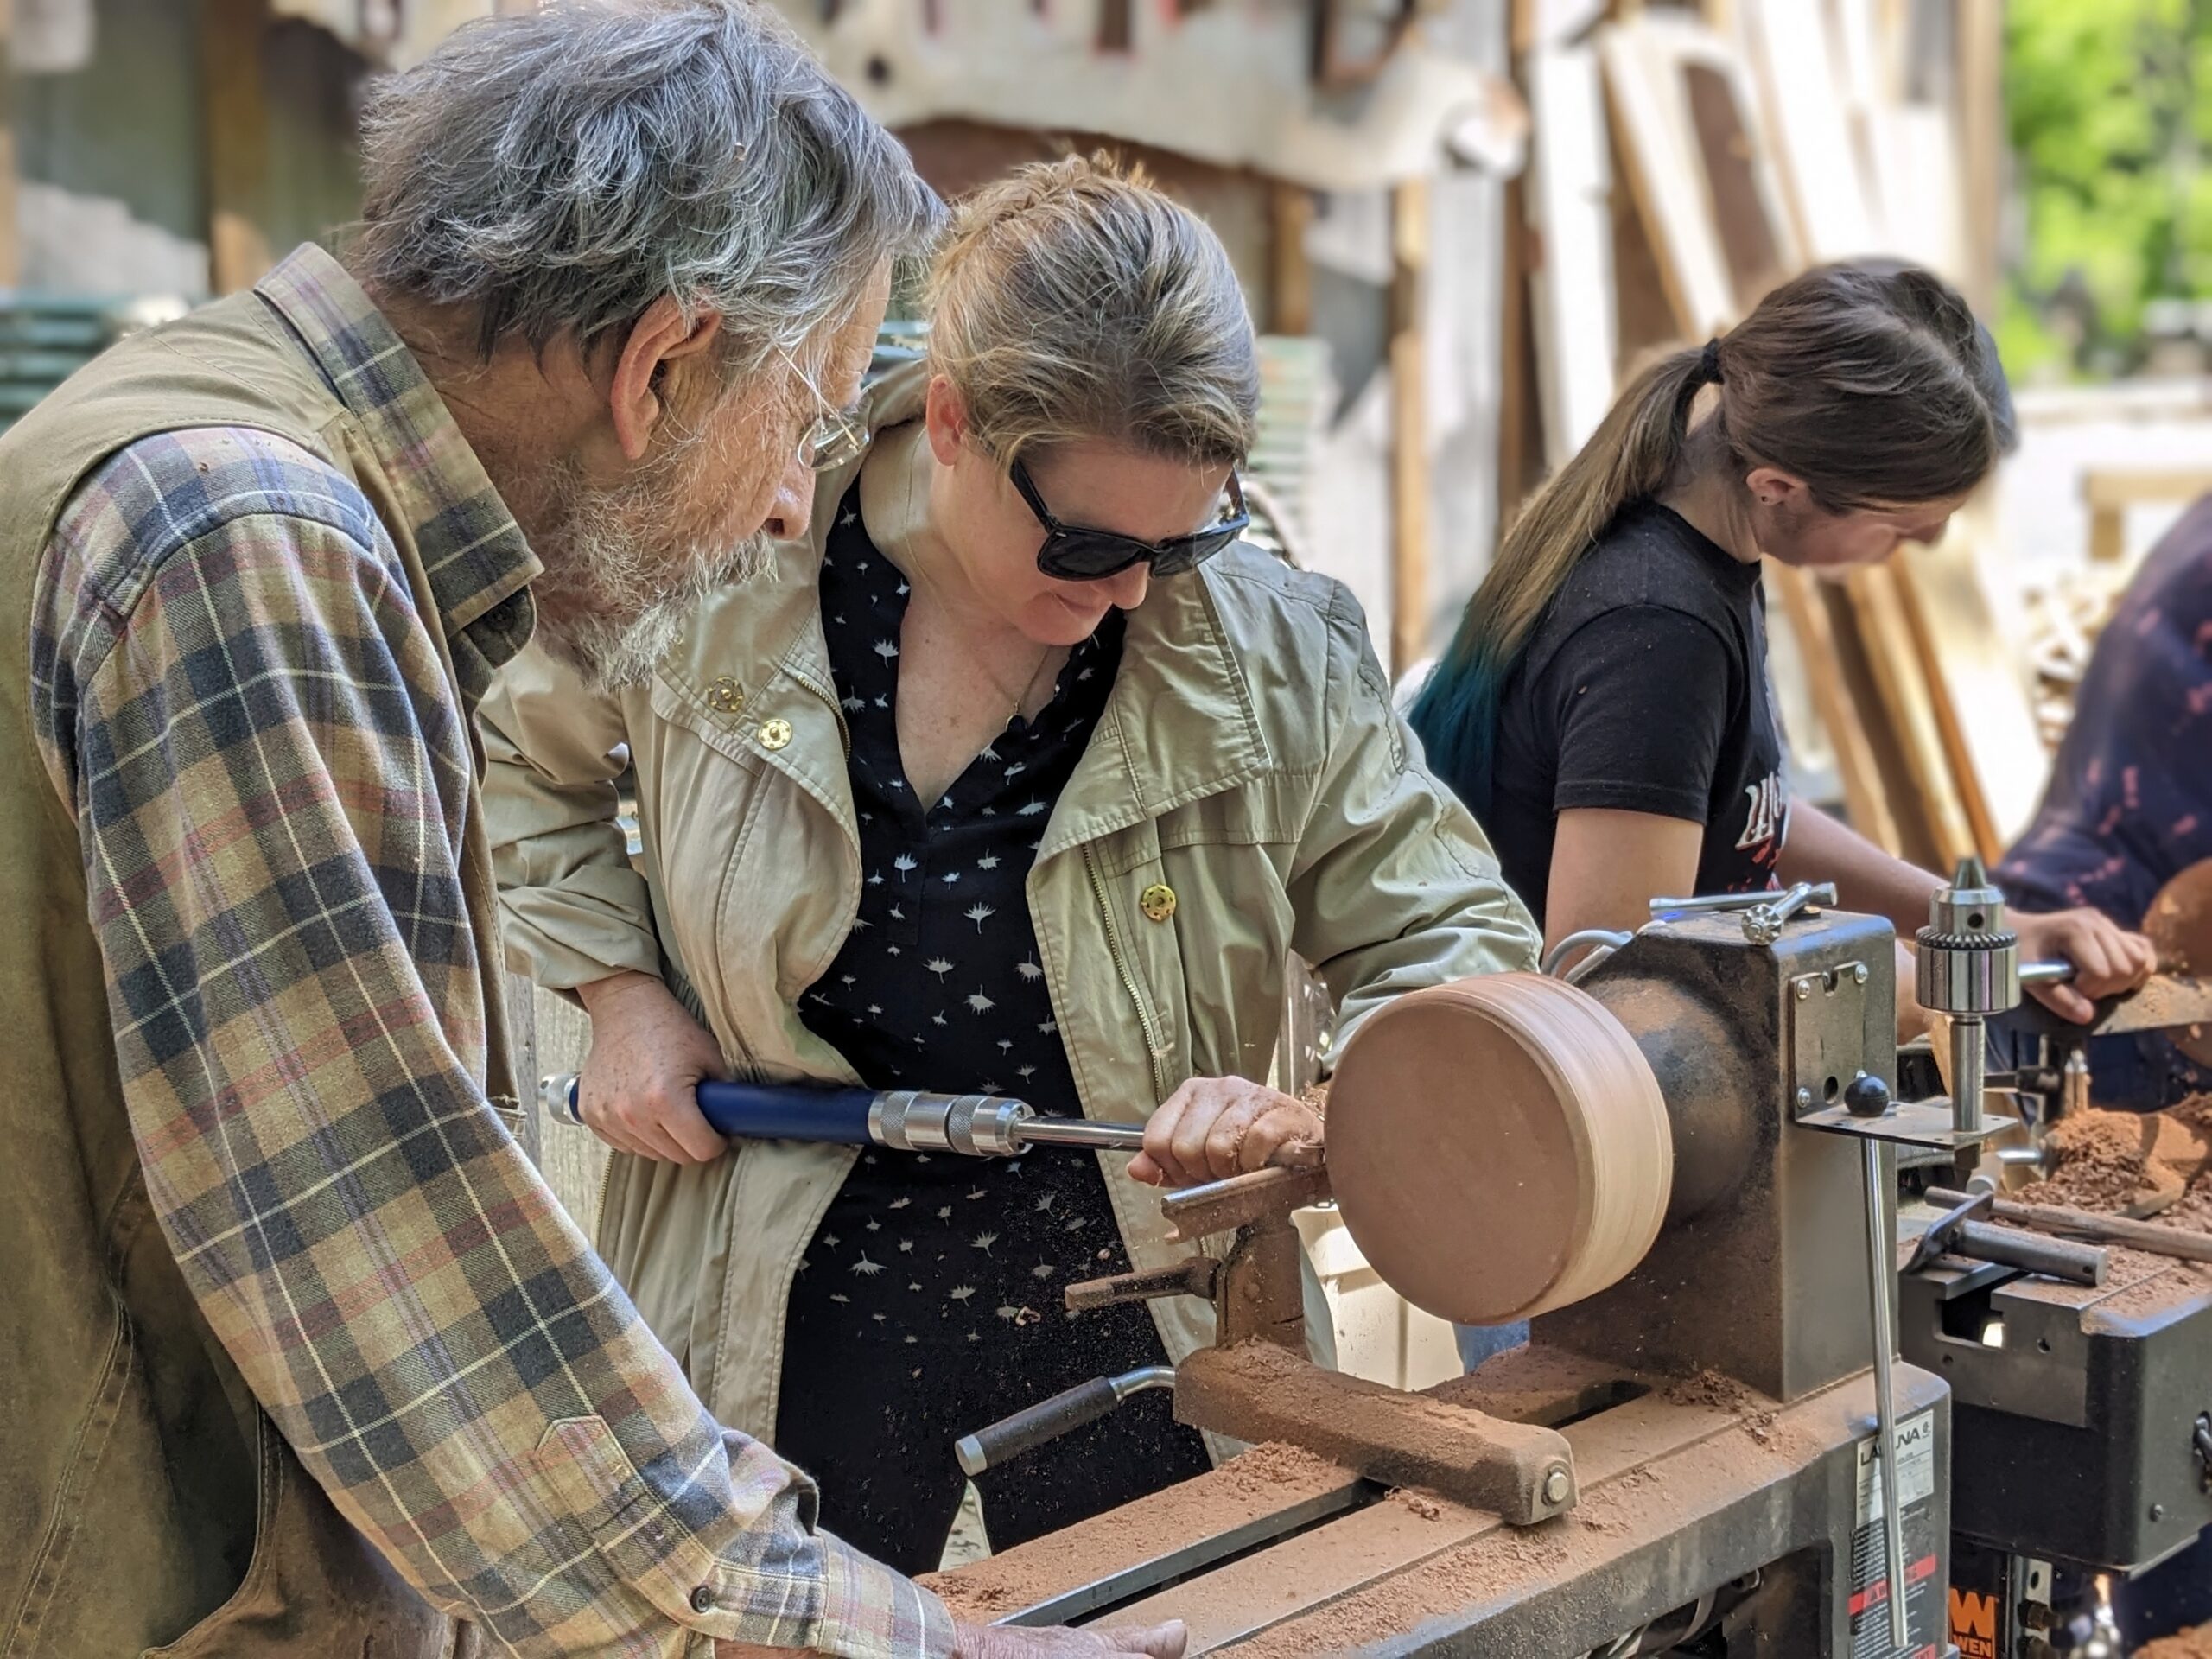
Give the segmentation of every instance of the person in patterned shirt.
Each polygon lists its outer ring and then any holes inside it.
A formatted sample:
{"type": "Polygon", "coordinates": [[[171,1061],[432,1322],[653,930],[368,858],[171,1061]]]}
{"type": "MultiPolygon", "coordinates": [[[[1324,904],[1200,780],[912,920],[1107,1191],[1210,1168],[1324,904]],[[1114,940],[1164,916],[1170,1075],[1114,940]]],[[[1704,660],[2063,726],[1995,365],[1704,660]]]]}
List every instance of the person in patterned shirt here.
{"type": "Polygon", "coordinates": [[[880,1658],[1180,1652],[1177,1629],[1128,1636],[957,1630],[936,1597],[822,1531],[807,1478],[710,1415],[500,1122],[516,1107],[469,709],[532,633],[600,685],[635,677],[690,602],[808,524],[812,460],[837,435],[814,398],[852,399],[887,302],[891,261],[925,236],[939,211],[906,156],[760,8],[734,0],[589,0],[465,29],[416,71],[382,84],[366,114],[366,222],[345,261],[303,248],[256,288],[101,358],[0,442],[0,978],[13,1024],[0,1053],[0,1247],[10,1293],[0,1304],[0,1503],[11,1543],[0,1573],[0,1650],[74,1659],[145,1651],[280,1655],[724,1656],[763,1647],[880,1658]]]}
{"type": "MultiPolygon", "coordinates": [[[[1069,1314],[1071,1282],[1175,1261],[1152,1190],[1256,1168],[1287,1141],[1319,1136],[1314,1113],[1270,1084],[1293,953],[1314,964],[1338,1002],[1340,1038],[1399,993],[1535,962],[1536,933],[1472,821],[1421,764],[1349,594],[1246,543],[1236,471],[1254,439],[1259,369],[1249,320],[1226,251],[1197,217],[1110,164],[1077,158],[1022,168],[962,203],[932,270],[929,356],[870,389],[871,444],[824,474],[810,537],[785,543],[746,605],[710,598],[645,685],[594,697],[543,653],[525,653],[483,707],[487,804],[512,960],[592,1014],[579,1102],[585,1122],[615,1147],[600,1217],[601,1248],[722,1419],[772,1436],[821,1480],[827,1523],[898,1567],[935,1566],[963,1492],[957,1438],[1086,1379],[1182,1357],[1211,1337],[1210,1306],[1185,1298],[1069,1314]],[[1146,1124],[1139,1156],[1037,1152],[999,1163],[755,1139],[728,1146],[698,1113],[695,1084],[729,1073],[1019,1096],[1040,1112],[1146,1124]],[[644,858],[633,868],[614,816],[617,756],[633,758],[644,858]]],[[[994,1546],[1013,1545],[1205,1470],[1209,1451],[1155,1392],[983,1478],[982,1513],[994,1546]]]]}
{"type": "MultiPolygon", "coordinates": [[[[2148,555],[2097,642],[2037,813],[1994,874],[2013,901],[2038,910],[2089,905],[2126,928],[2142,925],[2160,888],[2186,870],[2212,860],[2212,496],[2192,505],[2148,555]]],[[[2156,1109],[2212,1090],[2212,1067],[2193,1059],[2162,1032],[2094,1038],[2088,1056],[2099,1105],[2156,1109]]],[[[2025,1029],[2011,1039],[2019,1064],[2035,1063],[2034,1038],[2025,1029]]]]}

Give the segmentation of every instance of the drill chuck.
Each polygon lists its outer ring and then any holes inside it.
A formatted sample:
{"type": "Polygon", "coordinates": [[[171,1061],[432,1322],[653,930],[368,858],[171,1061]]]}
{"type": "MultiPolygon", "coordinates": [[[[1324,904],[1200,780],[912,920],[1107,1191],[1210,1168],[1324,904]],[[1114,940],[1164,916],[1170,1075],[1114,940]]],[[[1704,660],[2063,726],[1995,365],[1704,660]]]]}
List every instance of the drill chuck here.
{"type": "Polygon", "coordinates": [[[1962,860],[1949,888],[1939,890],[1930,899],[1930,922],[1916,937],[1916,995],[1922,1007],[1956,1017],[1988,1016],[2016,1007],[2020,998],[2018,940],[2008,926],[2003,893],[1991,883],[1979,858],[1962,860]]]}
{"type": "Polygon", "coordinates": [[[1954,1128],[1963,1132],[1980,1128],[1986,1072],[1985,1019],[2014,1007],[2021,998],[2018,937],[2007,925],[2002,893],[1992,884],[1980,858],[1969,856],[1960,862],[1951,886],[1931,895],[1929,925],[1916,936],[1916,994],[1923,1007],[1950,1015],[1954,1128]]]}

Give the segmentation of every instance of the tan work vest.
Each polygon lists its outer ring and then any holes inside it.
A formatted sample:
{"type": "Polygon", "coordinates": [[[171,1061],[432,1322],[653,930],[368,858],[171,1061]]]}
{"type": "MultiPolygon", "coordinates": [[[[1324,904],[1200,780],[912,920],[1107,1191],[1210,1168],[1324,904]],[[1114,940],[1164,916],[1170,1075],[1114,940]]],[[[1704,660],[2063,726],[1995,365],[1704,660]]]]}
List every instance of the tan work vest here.
{"type": "MultiPolygon", "coordinates": [[[[306,1659],[373,1654],[376,1659],[442,1659],[482,1651],[480,1637],[432,1609],[344,1522],[262,1412],[199,1312],[154,1217],[122,1101],[102,961],[90,923],[78,824],[51,785],[30,726],[29,644],[34,583],[53,525],[76,488],[104,460],[145,435],[187,428],[240,427],[272,432],[328,461],[377,502],[391,499],[386,471],[345,407],[261,300],[246,293],[114,349],[70,380],[0,440],[0,1004],[8,1020],[0,1068],[0,1659],[118,1659],[151,1649],[197,1659],[306,1659]]],[[[514,1093],[496,977],[499,957],[491,893],[470,890],[468,912],[487,977],[485,1006],[493,1094],[514,1093]]],[[[437,614],[408,524],[387,522],[423,616],[437,614]]]]}

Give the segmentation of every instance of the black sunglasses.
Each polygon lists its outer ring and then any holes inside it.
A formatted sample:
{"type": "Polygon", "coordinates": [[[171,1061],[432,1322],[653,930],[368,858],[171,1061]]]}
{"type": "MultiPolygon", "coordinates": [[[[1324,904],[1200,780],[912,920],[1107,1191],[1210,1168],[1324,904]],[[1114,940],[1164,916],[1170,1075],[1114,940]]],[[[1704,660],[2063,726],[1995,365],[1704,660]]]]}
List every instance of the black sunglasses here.
{"type": "Polygon", "coordinates": [[[1189,571],[1229,546],[1249,527],[1250,520],[1238,478],[1233,469],[1229,475],[1223,518],[1203,531],[1154,543],[1105,530],[1063,524],[1046,506],[1019,458],[1008,468],[1013,483],[1046,532],[1036,560],[1040,572],[1061,581],[1096,581],[1110,577],[1140,563],[1148,563],[1154,575],[1165,577],[1189,571]]]}

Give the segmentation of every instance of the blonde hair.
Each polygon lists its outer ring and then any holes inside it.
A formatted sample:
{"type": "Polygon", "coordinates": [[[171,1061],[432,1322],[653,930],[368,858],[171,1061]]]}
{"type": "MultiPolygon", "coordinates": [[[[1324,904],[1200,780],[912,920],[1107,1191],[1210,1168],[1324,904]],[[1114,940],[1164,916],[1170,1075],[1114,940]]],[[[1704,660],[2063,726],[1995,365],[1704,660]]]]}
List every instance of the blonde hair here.
{"type": "Polygon", "coordinates": [[[929,274],[930,365],[958,391],[976,440],[1003,467],[1034,448],[1095,438],[1123,444],[1143,453],[1203,464],[1242,463],[1255,440],[1260,381],[1252,327],[1233,268],[1217,237],[1195,215],[1103,154],[1026,164],[957,203],[929,274]]]}

